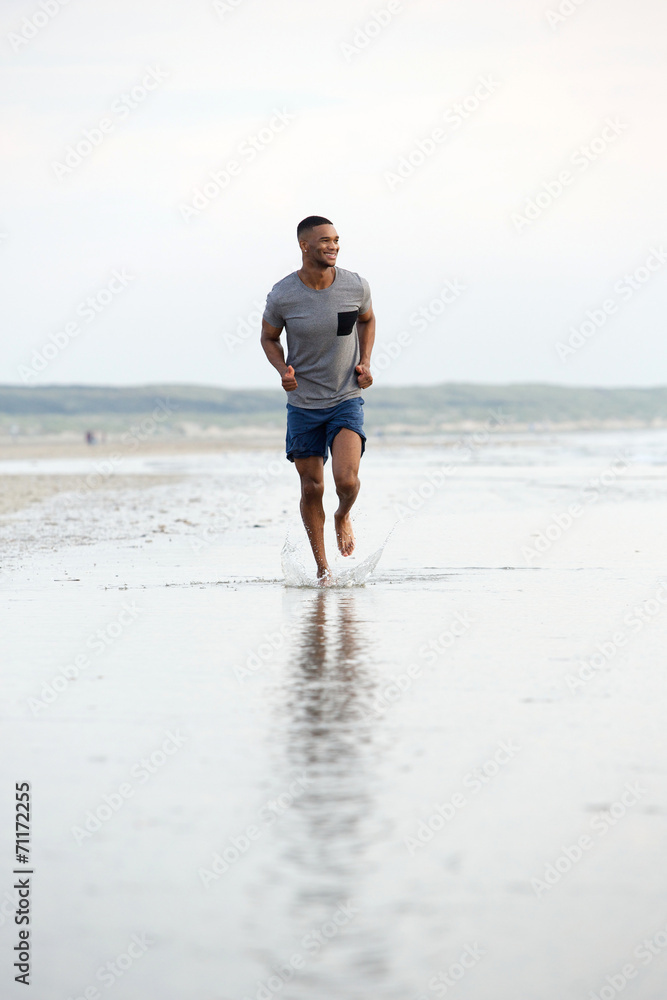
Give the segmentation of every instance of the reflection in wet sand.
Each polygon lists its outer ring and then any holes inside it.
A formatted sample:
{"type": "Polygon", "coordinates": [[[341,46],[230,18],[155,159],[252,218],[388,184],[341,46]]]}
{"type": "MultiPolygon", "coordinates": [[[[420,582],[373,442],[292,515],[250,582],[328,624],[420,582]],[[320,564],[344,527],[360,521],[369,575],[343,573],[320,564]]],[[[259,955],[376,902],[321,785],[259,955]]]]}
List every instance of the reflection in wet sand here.
{"type": "Polygon", "coordinates": [[[280,991],[285,1000],[353,1000],[358,997],[406,996],[391,991],[387,927],[362,906],[364,879],[374,870],[374,848],[389,834],[391,825],[379,817],[376,796],[380,781],[377,766],[381,749],[374,739],[371,705],[376,684],[369,625],[358,618],[355,591],[320,592],[301,601],[302,612],[292,635],[287,677],[281,693],[277,726],[271,737],[283,777],[275,782],[285,787],[294,774],[305,772],[309,780],[305,791],[275,826],[276,850],[264,887],[273,919],[280,921],[280,933],[275,926],[265,927],[272,946],[264,954],[268,969],[283,967],[295,951],[303,957],[303,965],[280,991]],[[280,955],[272,945],[280,940],[280,955]]]}

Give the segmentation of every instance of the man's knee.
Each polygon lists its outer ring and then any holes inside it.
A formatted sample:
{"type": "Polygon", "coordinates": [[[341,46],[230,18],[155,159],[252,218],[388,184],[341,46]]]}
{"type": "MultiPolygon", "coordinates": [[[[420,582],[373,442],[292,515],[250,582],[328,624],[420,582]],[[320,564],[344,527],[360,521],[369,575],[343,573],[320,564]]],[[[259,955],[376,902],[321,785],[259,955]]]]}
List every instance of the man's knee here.
{"type": "Polygon", "coordinates": [[[358,476],[354,471],[347,471],[335,477],[336,492],[341,496],[348,497],[356,495],[359,489],[360,484],[358,476]]]}
{"type": "Polygon", "coordinates": [[[314,501],[322,499],[324,492],[324,480],[305,475],[301,477],[301,486],[302,498],[307,501],[314,501]]]}

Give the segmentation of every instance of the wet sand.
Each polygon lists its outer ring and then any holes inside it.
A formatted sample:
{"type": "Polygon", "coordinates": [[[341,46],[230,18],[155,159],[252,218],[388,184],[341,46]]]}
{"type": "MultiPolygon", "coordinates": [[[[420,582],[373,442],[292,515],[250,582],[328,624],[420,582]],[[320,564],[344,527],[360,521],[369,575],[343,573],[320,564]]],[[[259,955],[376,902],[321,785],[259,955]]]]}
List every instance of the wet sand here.
{"type": "MultiPolygon", "coordinates": [[[[362,468],[362,491],[355,519],[360,562],[390,539],[366,586],[328,589],[285,585],[280,553],[288,533],[303,561],[308,557],[298,529],[296,476],[278,451],[134,456],[113,489],[57,493],[1,520],[5,654],[4,783],[31,780],[34,801],[35,993],[42,1000],[82,997],[93,986],[106,996],[109,962],[126,966],[110,985],[121,1000],[146,999],[416,1000],[446,995],[469,1000],[590,1000],[634,967],[626,996],[663,1000],[667,822],[664,657],[667,623],[666,435],[650,433],[493,440],[466,453],[433,447],[369,449],[362,468]]],[[[33,475],[85,478],[91,468],[63,457],[44,459],[33,475]]],[[[0,932],[6,982],[15,932],[7,903],[0,932]]],[[[3,851],[13,858],[7,803],[3,851]]],[[[335,506],[327,471],[327,510],[335,506]]]]}
{"type": "MultiPolygon", "coordinates": [[[[4,478],[0,499],[0,516],[15,513],[32,504],[37,504],[58,494],[76,494],[82,490],[82,477],[75,475],[41,474],[20,474],[4,478]]],[[[111,478],[84,485],[87,491],[103,489],[107,490],[140,489],[170,481],[166,476],[125,476],[117,475],[111,478]]]]}

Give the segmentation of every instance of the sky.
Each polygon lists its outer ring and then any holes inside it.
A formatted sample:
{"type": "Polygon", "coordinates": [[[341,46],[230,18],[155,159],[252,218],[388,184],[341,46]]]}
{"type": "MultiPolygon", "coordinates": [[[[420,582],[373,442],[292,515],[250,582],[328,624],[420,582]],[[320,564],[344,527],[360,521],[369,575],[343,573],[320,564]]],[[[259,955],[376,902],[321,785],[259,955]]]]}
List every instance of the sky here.
{"type": "Polygon", "coordinates": [[[190,383],[228,387],[279,387],[259,345],[260,316],[271,285],[301,266],[295,224],[309,213],[330,217],[341,237],[340,265],[368,279],[378,322],[372,363],[377,385],[544,382],[568,385],[643,386],[667,384],[666,316],[667,294],[667,142],[663,120],[667,94],[667,7],[662,0],[382,0],[373,3],[237,0],[3,0],[0,20],[1,183],[6,196],[0,219],[3,331],[0,383],[21,385],[190,383]]]}

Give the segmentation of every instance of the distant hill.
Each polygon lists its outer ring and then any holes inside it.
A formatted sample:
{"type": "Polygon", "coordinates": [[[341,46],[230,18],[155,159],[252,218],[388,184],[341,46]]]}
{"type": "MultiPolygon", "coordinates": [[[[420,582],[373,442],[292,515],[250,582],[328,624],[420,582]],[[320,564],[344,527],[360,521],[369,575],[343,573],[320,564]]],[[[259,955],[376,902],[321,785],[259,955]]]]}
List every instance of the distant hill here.
{"type": "MultiPolygon", "coordinates": [[[[646,388],[575,388],[546,384],[486,385],[464,383],[448,383],[434,386],[374,387],[365,394],[365,413],[368,429],[397,428],[434,430],[467,422],[483,423],[499,411],[513,424],[546,426],[576,424],[599,426],[617,424],[640,425],[667,424],[667,387],[646,388]]],[[[284,420],[286,396],[282,390],[232,390],[215,387],[183,385],[152,385],[131,387],[73,386],[0,386],[0,431],[6,434],[12,425],[25,433],[46,433],[95,427],[112,433],[148,416],[160,406],[161,428],[176,434],[195,427],[254,427],[281,426],[284,420]]]]}

